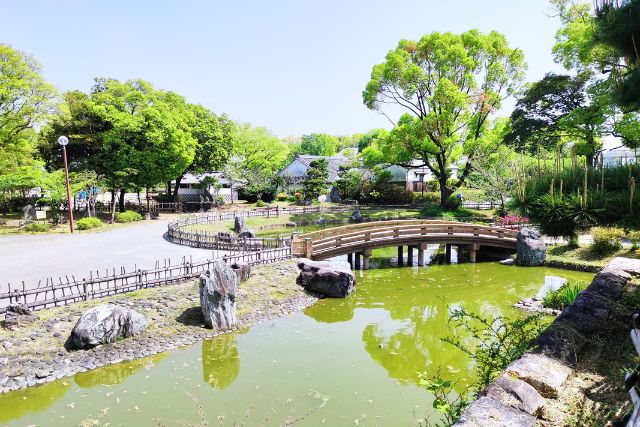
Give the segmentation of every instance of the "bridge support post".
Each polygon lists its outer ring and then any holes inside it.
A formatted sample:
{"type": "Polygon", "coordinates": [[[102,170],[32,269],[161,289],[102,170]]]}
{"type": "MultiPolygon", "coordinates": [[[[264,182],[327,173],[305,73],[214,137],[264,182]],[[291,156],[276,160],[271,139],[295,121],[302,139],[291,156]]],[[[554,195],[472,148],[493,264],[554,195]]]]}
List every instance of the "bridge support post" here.
{"type": "Polygon", "coordinates": [[[418,266],[423,266],[425,265],[425,261],[424,257],[425,251],[427,248],[427,244],[425,243],[421,243],[418,247],[418,266]]]}
{"type": "Polygon", "coordinates": [[[372,250],[370,249],[365,249],[363,253],[363,268],[364,270],[368,270],[369,268],[370,258],[372,254],[372,250]]]}
{"type": "Polygon", "coordinates": [[[352,269],[354,268],[353,257],[353,253],[349,253],[348,255],[347,253],[347,261],[352,269]]]}
{"type": "Polygon", "coordinates": [[[304,243],[305,243],[305,247],[304,252],[306,258],[311,259],[313,248],[313,242],[311,238],[305,238],[304,243]]]}
{"type": "Polygon", "coordinates": [[[354,254],[355,256],[355,270],[360,270],[361,268],[361,255],[363,255],[359,252],[358,252],[354,254]]]}
{"type": "Polygon", "coordinates": [[[414,264],[413,251],[414,247],[412,246],[408,246],[407,249],[407,265],[409,266],[413,266],[414,264]]]}
{"type": "Polygon", "coordinates": [[[452,251],[452,245],[450,244],[446,244],[445,247],[445,255],[446,263],[449,264],[451,263],[452,251]]]}
{"type": "Polygon", "coordinates": [[[471,263],[475,263],[476,262],[477,252],[480,248],[480,245],[476,243],[475,243],[470,246],[470,261],[471,263]]]}
{"type": "Polygon", "coordinates": [[[403,246],[398,246],[398,266],[402,266],[404,265],[403,252],[403,246]]]}

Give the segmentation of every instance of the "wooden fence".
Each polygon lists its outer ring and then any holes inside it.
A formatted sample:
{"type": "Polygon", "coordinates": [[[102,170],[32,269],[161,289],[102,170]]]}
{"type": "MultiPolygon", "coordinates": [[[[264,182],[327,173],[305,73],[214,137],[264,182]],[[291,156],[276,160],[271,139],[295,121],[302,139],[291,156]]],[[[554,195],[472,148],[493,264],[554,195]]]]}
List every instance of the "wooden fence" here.
{"type": "Polygon", "coordinates": [[[59,277],[57,281],[52,278],[46,280],[44,284],[40,282],[36,288],[28,288],[24,282],[17,288],[7,285],[8,292],[0,293],[0,314],[6,313],[8,304],[15,303],[20,303],[32,309],[37,310],[53,306],[59,306],[81,301],[134,291],[140,289],[148,288],[178,283],[198,276],[211,268],[214,261],[221,260],[227,264],[242,263],[253,265],[263,264],[291,258],[291,247],[280,248],[260,251],[244,252],[196,262],[183,258],[182,263],[172,264],[170,260],[165,260],[162,266],[157,261],[154,268],[145,270],[135,268],[128,272],[122,266],[117,272],[115,268],[101,275],[99,271],[89,272],[89,277],[78,280],[73,276],[64,278],[59,277]]]}

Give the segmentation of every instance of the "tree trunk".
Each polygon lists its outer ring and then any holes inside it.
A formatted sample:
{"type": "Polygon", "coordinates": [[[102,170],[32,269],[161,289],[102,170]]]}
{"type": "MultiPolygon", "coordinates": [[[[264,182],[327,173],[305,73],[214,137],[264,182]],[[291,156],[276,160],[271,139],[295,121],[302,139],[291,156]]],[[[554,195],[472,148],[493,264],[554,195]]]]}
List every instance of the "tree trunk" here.
{"type": "Polygon", "coordinates": [[[171,181],[167,181],[167,192],[168,196],[172,197],[172,188],[171,181]]]}
{"type": "Polygon", "coordinates": [[[113,224],[115,220],[115,212],[116,208],[115,197],[115,190],[114,190],[110,193],[112,194],[111,211],[111,218],[110,223],[113,224]]]}
{"type": "Polygon", "coordinates": [[[449,196],[454,192],[448,188],[447,183],[447,178],[445,174],[444,176],[439,179],[440,187],[440,191],[441,195],[440,200],[440,205],[442,208],[446,208],[446,203],[449,196]]]}
{"type": "Polygon", "coordinates": [[[120,212],[124,212],[125,210],[125,189],[120,189],[119,199],[118,204],[119,202],[119,210],[120,212]]]}
{"type": "Polygon", "coordinates": [[[175,185],[173,193],[173,199],[176,204],[179,200],[179,190],[181,182],[184,176],[185,175],[181,175],[177,177],[175,181],[175,185]]]}

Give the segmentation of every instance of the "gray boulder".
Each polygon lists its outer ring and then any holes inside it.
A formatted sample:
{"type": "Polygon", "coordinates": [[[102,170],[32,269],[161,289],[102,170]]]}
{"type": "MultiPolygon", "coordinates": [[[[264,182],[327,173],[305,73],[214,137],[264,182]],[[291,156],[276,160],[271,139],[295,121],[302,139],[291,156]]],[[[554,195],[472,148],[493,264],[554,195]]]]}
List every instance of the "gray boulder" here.
{"type": "Polygon", "coordinates": [[[335,203],[339,203],[341,202],[341,198],[339,192],[339,191],[336,187],[332,187],[329,197],[331,202],[335,203]]]}
{"type": "Polygon", "coordinates": [[[305,258],[297,260],[298,267],[301,271],[297,279],[297,283],[301,285],[307,290],[319,293],[325,296],[343,298],[348,296],[354,292],[356,284],[354,275],[348,262],[313,261],[305,258]]]}
{"type": "Polygon", "coordinates": [[[498,378],[485,389],[484,393],[487,397],[513,407],[534,416],[538,417],[542,416],[545,400],[536,389],[529,384],[517,378],[512,378],[507,375],[503,375],[498,378]]]}
{"type": "Polygon", "coordinates": [[[517,236],[517,249],[516,264],[522,266],[539,266],[543,265],[546,257],[546,245],[543,240],[541,234],[536,230],[525,227],[520,230],[517,236]]]}
{"type": "Polygon", "coordinates": [[[4,328],[10,330],[15,330],[22,326],[24,326],[39,320],[38,316],[32,313],[31,309],[24,305],[20,304],[12,304],[7,307],[7,311],[5,315],[5,319],[4,328]]]}
{"type": "Polygon", "coordinates": [[[200,276],[200,293],[201,307],[206,326],[218,330],[227,330],[234,327],[237,321],[235,299],[237,289],[239,281],[238,275],[235,270],[218,259],[213,265],[212,270],[208,271],[200,276]]]}
{"type": "Polygon", "coordinates": [[[229,266],[233,269],[236,274],[238,278],[238,282],[241,283],[245,281],[250,277],[251,273],[251,267],[249,264],[241,263],[234,263],[229,266]]]}
{"type": "Polygon", "coordinates": [[[359,207],[352,213],[351,217],[351,221],[357,222],[361,222],[363,218],[359,207]]]}
{"type": "Polygon", "coordinates": [[[534,388],[544,397],[553,398],[557,397],[561,388],[571,373],[571,369],[563,364],[559,361],[542,354],[525,353],[522,357],[511,363],[505,370],[505,374],[512,378],[517,378],[529,384],[534,388]]]}
{"type": "Polygon", "coordinates": [[[246,229],[246,230],[243,231],[239,233],[238,237],[241,238],[256,238],[256,234],[255,231],[246,229]]]}
{"type": "Polygon", "coordinates": [[[244,217],[239,216],[235,216],[234,219],[234,231],[237,233],[241,233],[245,231],[245,226],[244,217]]]}
{"type": "Polygon", "coordinates": [[[75,348],[84,349],[91,348],[101,344],[111,343],[115,342],[118,338],[127,338],[138,334],[145,330],[148,325],[148,320],[141,314],[133,310],[112,304],[105,304],[93,308],[83,313],[72,330],[70,339],[72,344],[75,348]]]}
{"type": "Polygon", "coordinates": [[[458,421],[454,426],[476,427],[481,426],[504,427],[533,427],[536,422],[536,417],[501,403],[488,397],[483,397],[473,402],[464,412],[458,421]]]}

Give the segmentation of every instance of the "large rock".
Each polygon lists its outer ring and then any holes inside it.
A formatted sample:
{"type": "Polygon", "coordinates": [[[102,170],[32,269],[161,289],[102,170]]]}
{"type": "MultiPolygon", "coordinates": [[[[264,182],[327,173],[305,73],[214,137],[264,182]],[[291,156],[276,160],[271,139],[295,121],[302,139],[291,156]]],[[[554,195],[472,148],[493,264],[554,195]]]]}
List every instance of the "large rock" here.
{"type": "Polygon", "coordinates": [[[76,348],[84,349],[94,347],[101,344],[112,343],[118,339],[130,337],[138,334],[145,330],[148,325],[147,319],[141,314],[133,310],[112,304],[105,304],[93,308],[83,313],[72,330],[70,339],[72,344],[76,348]]]}
{"type": "Polygon", "coordinates": [[[340,203],[341,201],[341,199],[339,191],[336,187],[332,187],[330,194],[330,201],[334,203],[340,203]]]}
{"type": "Polygon", "coordinates": [[[543,265],[546,257],[546,245],[543,240],[541,235],[538,231],[531,228],[524,227],[519,232],[517,236],[517,249],[516,264],[522,266],[539,266],[543,265]]]}
{"type": "Polygon", "coordinates": [[[243,263],[234,263],[229,266],[233,269],[236,274],[238,278],[238,282],[241,283],[245,281],[250,277],[251,273],[251,267],[249,264],[243,263]]]}
{"type": "Polygon", "coordinates": [[[572,370],[560,362],[548,356],[540,354],[526,353],[522,357],[511,363],[505,370],[505,374],[512,378],[517,378],[529,384],[539,392],[544,397],[557,397],[560,390],[570,374],[572,370]]]}
{"type": "Polygon", "coordinates": [[[256,234],[255,231],[246,229],[245,230],[239,233],[238,236],[240,238],[245,238],[243,239],[252,238],[256,238],[256,234]]]}
{"type": "Polygon", "coordinates": [[[545,400],[536,389],[529,384],[517,378],[512,378],[507,375],[503,375],[498,378],[485,389],[484,393],[487,397],[513,407],[534,416],[541,417],[543,410],[545,404],[545,400]]]}
{"type": "Polygon", "coordinates": [[[454,426],[475,427],[483,426],[502,427],[533,427],[536,422],[536,417],[499,402],[488,397],[483,397],[473,402],[464,412],[458,421],[454,426]]]}
{"type": "Polygon", "coordinates": [[[245,231],[245,226],[244,217],[239,216],[235,216],[234,219],[234,231],[237,233],[241,233],[245,231]]]}
{"type": "Polygon", "coordinates": [[[27,306],[20,304],[12,304],[7,307],[7,311],[5,315],[5,319],[4,328],[11,330],[15,330],[22,326],[24,326],[39,320],[38,316],[32,313],[32,312],[27,306]]]}
{"type": "Polygon", "coordinates": [[[297,265],[301,271],[297,279],[297,283],[301,285],[306,289],[330,297],[346,297],[355,291],[355,277],[348,262],[313,261],[305,258],[297,260],[297,265]]]}
{"type": "Polygon", "coordinates": [[[351,217],[351,221],[356,222],[361,222],[363,218],[359,207],[352,213],[351,217]]]}
{"type": "Polygon", "coordinates": [[[237,288],[239,282],[238,275],[232,268],[220,260],[215,261],[211,270],[205,273],[200,276],[200,296],[202,312],[204,317],[206,326],[218,330],[226,330],[234,327],[237,321],[235,299],[237,288]]]}

